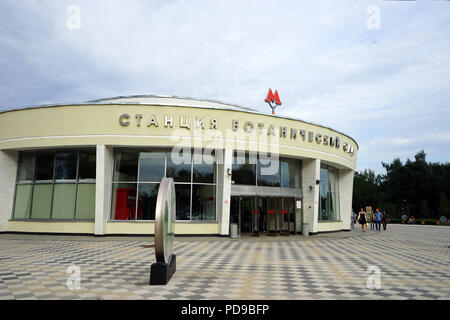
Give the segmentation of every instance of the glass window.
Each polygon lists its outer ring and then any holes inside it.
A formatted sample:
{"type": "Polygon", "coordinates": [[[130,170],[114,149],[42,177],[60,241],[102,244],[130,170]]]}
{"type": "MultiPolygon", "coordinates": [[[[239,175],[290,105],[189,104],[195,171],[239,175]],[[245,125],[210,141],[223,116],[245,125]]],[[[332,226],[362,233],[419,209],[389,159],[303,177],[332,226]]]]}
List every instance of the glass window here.
{"type": "Polygon", "coordinates": [[[281,183],[280,166],[280,160],[276,157],[262,157],[258,159],[258,185],[263,186],[280,187],[281,183]]]}
{"type": "Polygon", "coordinates": [[[78,171],[79,181],[95,180],[96,178],[96,155],[95,151],[87,152],[83,152],[83,151],[79,153],[79,173],[78,171]]]}
{"type": "Polygon", "coordinates": [[[301,164],[299,160],[293,159],[280,159],[281,168],[281,186],[289,188],[301,188],[301,164]]]}
{"type": "Polygon", "coordinates": [[[30,216],[31,201],[32,189],[33,185],[31,184],[26,184],[22,185],[17,185],[16,191],[14,211],[14,218],[19,219],[28,219],[30,216]]]}
{"type": "Polygon", "coordinates": [[[56,153],[55,168],[55,180],[75,180],[77,171],[77,156],[78,156],[76,152],[66,152],[62,153],[56,153]]]}
{"type": "Polygon", "coordinates": [[[27,219],[91,219],[95,219],[95,183],[96,155],[95,150],[86,149],[81,151],[57,151],[19,152],[19,164],[14,214],[14,218],[27,219]],[[79,186],[79,181],[83,181],[83,186],[79,186]],[[32,179],[35,174],[35,180],[32,179]]]}
{"type": "Polygon", "coordinates": [[[155,183],[140,183],[139,186],[139,192],[138,211],[137,220],[155,220],[155,214],[157,197],[159,186],[159,184],[155,183]]]}
{"type": "Polygon", "coordinates": [[[53,181],[54,169],[55,152],[38,152],[36,155],[36,180],[39,181],[53,181]]]}
{"type": "Polygon", "coordinates": [[[193,182],[196,183],[215,183],[215,162],[211,163],[207,163],[211,161],[204,161],[206,160],[202,155],[197,164],[195,160],[193,166],[193,182]]]}
{"type": "Polygon", "coordinates": [[[31,216],[32,219],[50,219],[52,198],[53,184],[34,184],[33,196],[31,216]]]}
{"type": "Polygon", "coordinates": [[[35,162],[35,153],[27,152],[20,152],[19,157],[18,181],[21,182],[31,182],[34,180],[35,162]]]}
{"type": "Polygon", "coordinates": [[[75,184],[70,183],[60,183],[54,185],[53,205],[52,210],[52,214],[51,219],[74,219],[75,201],[75,184]]]}
{"type": "Polygon", "coordinates": [[[142,182],[144,181],[149,182],[160,182],[164,176],[165,158],[165,153],[159,152],[142,152],[140,155],[139,181],[142,182]]]}
{"type": "Polygon", "coordinates": [[[256,185],[256,157],[249,157],[248,153],[244,155],[235,154],[232,166],[232,179],[236,185],[256,185]]]}
{"type": "Polygon", "coordinates": [[[191,171],[192,159],[191,154],[180,154],[169,152],[167,155],[167,172],[166,176],[174,178],[174,182],[191,182],[191,171]]]}
{"type": "Polygon", "coordinates": [[[91,220],[95,220],[95,203],[96,185],[93,183],[88,183],[84,184],[78,184],[77,196],[76,207],[75,219],[91,220]]]}
{"type": "Polygon", "coordinates": [[[215,185],[195,185],[194,183],[192,194],[192,220],[216,220],[216,210],[215,189],[215,185]]]}
{"type": "Polygon", "coordinates": [[[136,220],[136,195],[137,183],[114,183],[113,186],[113,219],[118,220],[136,220]]]}
{"type": "MultiPolygon", "coordinates": [[[[156,203],[160,180],[164,177],[170,177],[174,179],[176,196],[176,220],[183,220],[200,219],[207,220],[216,220],[215,201],[216,165],[213,154],[207,153],[207,158],[199,158],[197,163],[193,163],[193,154],[184,149],[175,154],[160,150],[136,152],[132,159],[139,158],[139,172],[136,182],[119,181],[115,179],[113,183],[113,193],[111,219],[120,220],[155,220],[156,203]],[[195,207],[195,217],[192,216],[191,207],[195,207]],[[196,188],[196,196],[192,195],[192,187],[196,188]],[[195,187],[198,182],[201,186],[195,187]],[[207,198],[206,193],[210,194],[207,198]],[[207,183],[212,185],[204,185],[207,183]]],[[[117,150],[115,160],[124,162],[122,153],[132,151],[125,151],[117,150]]],[[[115,162],[116,173],[122,171],[117,169],[122,166],[115,162]]]]}
{"type": "Polygon", "coordinates": [[[121,151],[116,153],[115,167],[114,174],[114,181],[137,181],[138,164],[138,160],[139,154],[137,151],[121,151]]]}
{"type": "Polygon", "coordinates": [[[319,189],[320,193],[319,212],[319,220],[328,221],[335,221],[340,219],[339,206],[338,174],[338,170],[334,168],[329,166],[323,165],[320,170],[320,184],[319,189]]]}
{"type": "Polygon", "coordinates": [[[176,219],[179,220],[189,220],[190,218],[190,211],[191,189],[191,184],[175,184],[176,200],[176,219]]]}

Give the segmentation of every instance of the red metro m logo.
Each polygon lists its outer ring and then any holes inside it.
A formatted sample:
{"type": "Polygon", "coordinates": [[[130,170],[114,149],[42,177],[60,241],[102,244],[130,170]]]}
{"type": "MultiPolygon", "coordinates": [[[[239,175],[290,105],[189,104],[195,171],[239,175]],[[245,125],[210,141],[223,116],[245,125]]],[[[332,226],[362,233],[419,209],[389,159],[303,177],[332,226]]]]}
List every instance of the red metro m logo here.
{"type": "Polygon", "coordinates": [[[278,94],[277,90],[275,90],[275,94],[272,92],[271,87],[269,90],[266,98],[265,101],[266,102],[268,103],[272,110],[272,114],[274,114],[274,111],[277,106],[282,104],[278,94]]]}

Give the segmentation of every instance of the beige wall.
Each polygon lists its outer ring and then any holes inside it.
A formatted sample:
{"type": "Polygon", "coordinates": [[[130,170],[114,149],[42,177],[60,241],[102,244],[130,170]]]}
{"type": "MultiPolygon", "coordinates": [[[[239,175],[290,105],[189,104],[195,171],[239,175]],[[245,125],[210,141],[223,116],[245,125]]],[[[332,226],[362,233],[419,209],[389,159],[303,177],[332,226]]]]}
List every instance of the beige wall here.
{"type": "Polygon", "coordinates": [[[13,206],[17,168],[18,152],[10,151],[0,151],[0,231],[5,231],[7,228],[8,221],[11,217],[13,206]]]}
{"type": "Polygon", "coordinates": [[[85,106],[65,106],[29,109],[0,113],[0,149],[17,149],[56,146],[82,145],[167,146],[173,146],[183,144],[196,145],[203,147],[218,146],[219,148],[257,150],[266,149],[275,153],[299,157],[321,159],[332,163],[341,168],[355,169],[358,148],[354,140],[347,136],[327,128],[300,121],[265,115],[228,110],[203,109],[184,107],[120,105],[87,105],[85,106]],[[340,138],[340,149],[320,143],[305,141],[297,134],[297,139],[290,138],[290,128],[340,138]],[[256,125],[262,122],[267,130],[273,124],[277,135],[281,126],[287,128],[287,137],[280,138],[265,134],[258,134],[259,130],[257,126],[250,135],[243,128],[245,121],[251,121],[256,125]],[[194,122],[197,117],[205,117],[205,129],[195,130],[194,122]],[[130,114],[129,125],[125,127],[119,124],[119,117],[123,114],[130,114]],[[190,119],[191,129],[180,128],[181,117],[190,119]],[[164,115],[173,116],[173,128],[164,126],[164,115]],[[151,115],[155,115],[159,126],[146,127],[151,115]],[[354,156],[343,150],[344,142],[354,147],[354,156]],[[212,118],[218,121],[218,130],[208,130],[212,118]],[[233,120],[239,120],[239,130],[235,132],[231,130],[233,120]],[[136,114],[142,115],[141,126],[137,126],[136,114]]]}

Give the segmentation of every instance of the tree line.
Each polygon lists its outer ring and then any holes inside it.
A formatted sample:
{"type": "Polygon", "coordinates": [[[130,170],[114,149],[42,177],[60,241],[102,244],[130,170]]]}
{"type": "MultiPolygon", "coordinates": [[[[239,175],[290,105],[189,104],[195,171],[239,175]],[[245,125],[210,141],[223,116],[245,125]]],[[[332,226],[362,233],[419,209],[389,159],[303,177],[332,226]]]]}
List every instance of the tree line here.
{"type": "Polygon", "coordinates": [[[414,161],[408,159],[403,164],[398,157],[390,163],[381,162],[386,172],[385,174],[377,174],[372,170],[368,169],[355,173],[353,187],[353,199],[352,204],[355,211],[359,211],[360,207],[372,206],[373,209],[378,208],[385,211],[392,217],[400,217],[404,214],[418,218],[438,218],[443,215],[450,219],[450,163],[431,163],[426,161],[426,153],[422,150],[416,154],[414,161]]]}

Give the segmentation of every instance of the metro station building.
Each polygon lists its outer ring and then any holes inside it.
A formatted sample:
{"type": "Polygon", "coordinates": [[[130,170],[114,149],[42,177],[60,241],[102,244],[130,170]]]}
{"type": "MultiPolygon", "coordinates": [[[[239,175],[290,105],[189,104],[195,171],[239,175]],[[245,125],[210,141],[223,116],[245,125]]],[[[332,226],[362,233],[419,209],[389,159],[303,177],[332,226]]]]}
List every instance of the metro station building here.
{"type": "Polygon", "coordinates": [[[229,236],[234,229],[240,234],[286,235],[350,230],[353,177],[356,164],[358,145],[351,137],[330,128],[291,118],[266,114],[250,109],[215,101],[167,96],[150,96],[146,95],[110,98],[75,104],[49,105],[9,110],[0,112],[0,232],[54,233],[108,235],[145,235],[154,233],[155,206],[159,183],[163,177],[172,177],[175,183],[176,195],[176,217],[175,234],[180,235],[212,235],[229,236]]]}

